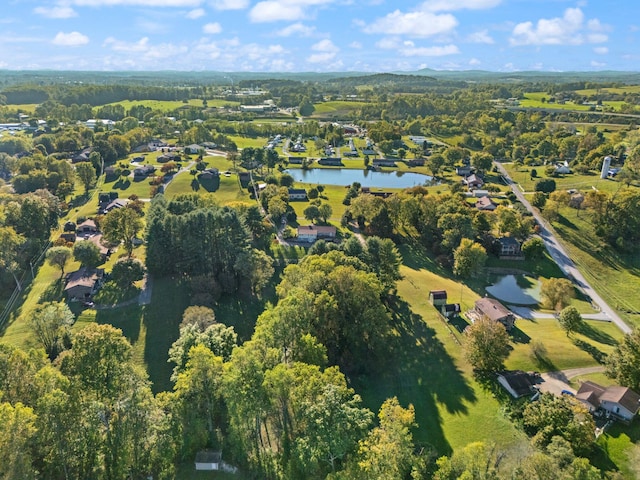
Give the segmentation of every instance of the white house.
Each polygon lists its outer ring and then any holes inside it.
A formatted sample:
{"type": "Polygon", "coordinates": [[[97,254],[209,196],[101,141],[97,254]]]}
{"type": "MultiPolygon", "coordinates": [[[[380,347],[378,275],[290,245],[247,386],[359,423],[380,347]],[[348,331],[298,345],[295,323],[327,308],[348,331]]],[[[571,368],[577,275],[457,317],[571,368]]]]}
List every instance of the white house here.
{"type": "Polygon", "coordinates": [[[640,395],[626,387],[616,386],[604,387],[593,382],[589,381],[584,381],[580,387],[575,397],[582,402],[592,412],[600,408],[613,416],[625,422],[631,422],[640,408],[640,395]]]}
{"type": "Polygon", "coordinates": [[[195,470],[215,471],[220,470],[221,466],[222,454],[220,451],[204,450],[197,452],[195,460],[195,470]]]}
{"type": "Polygon", "coordinates": [[[334,239],[336,236],[336,227],[330,226],[306,225],[308,226],[298,226],[297,233],[298,241],[310,242],[314,242],[318,239],[334,239]]]}

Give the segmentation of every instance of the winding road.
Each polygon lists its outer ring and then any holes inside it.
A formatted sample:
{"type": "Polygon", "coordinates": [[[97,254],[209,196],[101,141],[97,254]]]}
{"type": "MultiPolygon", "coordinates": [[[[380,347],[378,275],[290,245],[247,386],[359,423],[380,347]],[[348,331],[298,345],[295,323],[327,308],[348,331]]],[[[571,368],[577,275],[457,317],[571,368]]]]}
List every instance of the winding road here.
{"type": "Polygon", "coordinates": [[[540,226],[539,234],[544,241],[547,250],[551,256],[568,278],[572,280],[584,293],[586,297],[590,299],[592,303],[598,307],[603,316],[613,322],[624,333],[631,333],[632,329],[626,324],[613,308],[612,309],[592,287],[578,269],[561,244],[548,224],[538,211],[532,207],[518,186],[511,178],[502,164],[498,162],[494,162],[499,170],[505,181],[514,193],[518,199],[532,214],[540,226]]]}
{"type": "Polygon", "coordinates": [[[595,366],[593,367],[587,367],[570,369],[559,371],[547,372],[541,374],[541,380],[539,388],[541,392],[547,392],[559,395],[564,391],[569,391],[575,394],[576,393],[575,389],[570,386],[569,382],[572,378],[593,373],[599,373],[604,371],[604,366],[595,366]]]}

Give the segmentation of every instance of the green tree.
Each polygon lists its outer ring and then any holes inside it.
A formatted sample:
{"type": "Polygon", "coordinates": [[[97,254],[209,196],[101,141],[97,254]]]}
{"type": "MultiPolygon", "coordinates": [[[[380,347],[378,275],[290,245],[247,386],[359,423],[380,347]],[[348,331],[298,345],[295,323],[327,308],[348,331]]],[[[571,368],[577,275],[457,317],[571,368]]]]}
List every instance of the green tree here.
{"type": "Polygon", "coordinates": [[[535,185],[535,192],[551,193],[556,190],[556,184],[555,180],[551,179],[542,179],[537,181],[535,185]]]}
{"type": "Polygon", "coordinates": [[[400,406],[397,398],[393,397],[385,401],[380,408],[378,416],[379,420],[379,426],[370,431],[367,437],[359,443],[358,462],[359,478],[376,480],[406,478],[412,469],[415,460],[414,455],[414,444],[411,429],[415,427],[415,414],[413,404],[406,409],[400,406]]]}
{"type": "Polygon", "coordinates": [[[205,329],[216,322],[215,312],[210,308],[202,306],[190,306],[185,309],[182,316],[182,321],[180,325],[180,328],[193,324],[197,325],[200,331],[205,329]]]}
{"type": "Polygon", "coordinates": [[[463,278],[468,278],[478,272],[485,265],[487,258],[486,250],[479,244],[467,238],[463,238],[459,246],[454,252],[454,261],[453,272],[454,274],[463,278]]]}
{"type": "Polygon", "coordinates": [[[94,268],[102,262],[102,256],[99,247],[94,243],[90,241],[76,241],[73,247],[73,255],[75,259],[80,262],[83,267],[94,268]]]}
{"type": "Polygon", "coordinates": [[[566,307],[559,313],[558,318],[560,325],[566,332],[568,337],[572,333],[579,330],[584,324],[584,322],[580,313],[575,306],[571,306],[566,307]]]}
{"type": "Polygon", "coordinates": [[[331,205],[327,203],[323,203],[318,207],[319,215],[319,216],[325,224],[331,216],[333,212],[331,205]]]}
{"type": "Polygon", "coordinates": [[[287,205],[285,201],[283,201],[279,196],[274,196],[269,200],[268,205],[268,211],[271,216],[276,220],[281,218],[285,214],[287,209],[287,205]]]}
{"type": "Polygon", "coordinates": [[[544,306],[551,309],[560,310],[565,307],[568,306],[575,294],[574,286],[570,280],[563,278],[551,278],[542,283],[541,291],[541,295],[544,306]]]}
{"type": "Polygon", "coordinates": [[[101,225],[105,240],[116,245],[122,243],[129,257],[131,257],[134,246],[134,241],[143,226],[140,216],[134,209],[128,208],[112,209],[104,218],[101,225]]]}
{"type": "Polygon", "coordinates": [[[38,340],[51,360],[54,360],[65,348],[65,346],[70,344],[70,328],[76,319],[65,302],[49,302],[47,303],[38,305],[32,314],[29,321],[30,327],[38,340]]]}
{"type": "Polygon", "coordinates": [[[527,404],[523,412],[523,424],[526,432],[533,437],[533,441],[536,446],[543,448],[550,444],[555,436],[559,436],[565,439],[571,446],[575,455],[588,455],[595,441],[594,431],[595,424],[592,416],[582,404],[570,396],[558,396],[548,393],[542,393],[537,401],[527,404]]]}
{"type": "Polygon", "coordinates": [[[0,226],[0,268],[5,271],[10,272],[13,277],[17,287],[21,288],[17,275],[20,268],[19,262],[20,250],[26,239],[23,236],[16,233],[15,229],[9,226],[0,226]]]}
{"type": "Polygon", "coordinates": [[[434,476],[434,480],[459,480],[463,479],[484,480],[498,480],[500,477],[498,468],[501,456],[494,445],[487,445],[481,442],[476,442],[470,444],[459,450],[456,450],[451,457],[442,457],[438,459],[436,463],[438,468],[434,476]]]}
{"type": "Polygon", "coordinates": [[[479,173],[484,173],[490,170],[492,166],[493,162],[493,156],[485,152],[475,152],[471,157],[471,161],[472,165],[476,168],[479,173]]]}
{"type": "Polygon", "coordinates": [[[94,184],[95,186],[96,178],[96,171],[93,165],[89,162],[80,162],[75,165],[76,173],[78,177],[83,185],[85,189],[86,194],[94,184]]]}
{"type": "Polygon", "coordinates": [[[522,251],[525,256],[526,260],[533,260],[543,258],[546,248],[543,240],[539,236],[534,236],[522,244],[522,251]]]}
{"type": "Polygon", "coordinates": [[[311,205],[306,208],[303,212],[305,219],[306,219],[315,223],[320,217],[320,212],[318,206],[315,205],[311,205]]]}
{"type": "Polygon", "coordinates": [[[427,166],[434,177],[436,177],[445,163],[445,159],[442,154],[435,153],[428,157],[427,166]]]}
{"type": "Polygon", "coordinates": [[[6,480],[27,480],[39,478],[35,469],[31,446],[36,436],[35,422],[36,416],[32,409],[19,402],[14,405],[7,403],[0,403],[0,476],[6,480]]]}
{"type": "Polygon", "coordinates": [[[494,372],[503,368],[503,362],[508,356],[511,349],[510,344],[509,337],[504,326],[500,323],[485,317],[476,320],[472,325],[465,329],[463,341],[464,354],[466,358],[475,370],[482,372],[494,372]]]}
{"type": "Polygon", "coordinates": [[[50,247],[46,254],[46,258],[48,263],[53,266],[59,268],[61,272],[61,279],[64,275],[65,267],[67,263],[71,258],[73,254],[71,249],[67,247],[63,246],[50,247]]]}
{"type": "Polygon", "coordinates": [[[130,288],[133,284],[135,282],[143,279],[146,273],[146,269],[141,261],[137,259],[129,257],[118,259],[112,267],[111,278],[119,288],[124,289],[130,288]]]}
{"type": "Polygon", "coordinates": [[[312,115],[315,110],[315,108],[313,104],[308,97],[305,97],[302,101],[299,106],[299,112],[301,116],[308,116],[312,115]]]}
{"type": "Polygon", "coordinates": [[[608,356],[606,362],[606,371],[608,376],[615,379],[620,385],[628,387],[635,391],[640,391],[640,329],[635,328],[631,333],[625,334],[622,340],[608,356]]]}

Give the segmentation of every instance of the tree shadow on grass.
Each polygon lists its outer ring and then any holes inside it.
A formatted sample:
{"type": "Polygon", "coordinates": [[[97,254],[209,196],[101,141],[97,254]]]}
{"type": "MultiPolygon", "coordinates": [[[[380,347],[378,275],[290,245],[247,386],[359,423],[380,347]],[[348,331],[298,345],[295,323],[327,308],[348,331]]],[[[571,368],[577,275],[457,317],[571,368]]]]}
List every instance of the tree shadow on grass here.
{"type": "Polygon", "coordinates": [[[514,326],[509,333],[511,339],[514,343],[529,344],[531,341],[531,337],[524,332],[516,326],[514,326]]]}
{"type": "Polygon", "coordinates": [[[195,192],[199,191],[200,187],[200,183],[196,178],[192,179],[191,184],[190,184],[193,191],[195,192]]]}
{"type": "Polygon", "coordinates": [[[64,289],[64,281],[60,278],[58,278],[49,285],[44,291],[39,298],[38,303],[57,302],[61,300],[63,295],[64,289]]]}
{"type": "Polygon", "coordinates": [[[127,178],[123,180],[121,177],[117,182],[114,183],[113,188],[115,189],[126,190],[131,185],[131,181],[127,178]]]}
{"type": "Polygon", "coordinates": [[[613,337],[606,333],[593,327],[592,325],[587,322],[582,322],[582,324],[578,330],[578,332],[587,337],[599,343],[615,346],[618,343],[613,337]]]}
{"type": "Polygon", "coordinates": [[[607,355],[603,352],[594,346],[586,342],[579,339],[573,338],[572,341],[576,346],[590,355],[600,364],[604,364],[607,357],[607,355]]]}
{"type": "Polygon", "coordinates": [[[215,177],[211,179],[200,179],[199,182],[202,186],[207,192],[214,192],[218,190],[220,186],[220,181],[219,177],[215,177]]]}
{"type": "Polygon", "coordinates": [[[100,324],[109,324],[122,330],[123,334],[133,346],[140,340],[141,330],[141,319],[145,308],[136,304],[126,307],[101,310],[96,310],[96,322],[100,324]]]}
{"type": "Polygon", "coordinates": [[[376,411],[385,399],[396,396],[404,406],[413,403],[416,413],[416,421],[426,438],[416,438],[417,444],[423,441],[434,447],[440,455],[450,454],[452,449],[446,438],[442,426],[442,420],[438,411],[438,404],[442,405],[449,413],[465,415],[469,413],[468,403],[474,403],[477,399],[475,393],[449,355],[441,341],[436,336],[436,332],[426,324],[423,318],[410,310],[408,304],[400,300],[391,301],[392,321],[396,331],[383,340],[386,347],[384,357],[373,360],[374,366],[369,370],[375,374],[363,375],[354,379],[354,387],[363,397],[368,407],[376,411]]]}

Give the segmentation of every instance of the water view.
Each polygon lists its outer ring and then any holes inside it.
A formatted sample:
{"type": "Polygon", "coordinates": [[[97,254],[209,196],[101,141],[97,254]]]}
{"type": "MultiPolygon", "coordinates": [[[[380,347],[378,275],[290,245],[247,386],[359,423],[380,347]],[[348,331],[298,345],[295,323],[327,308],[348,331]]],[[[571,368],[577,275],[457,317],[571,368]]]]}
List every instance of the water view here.
{"type": "Polygon", "coordinates": [[[495,277],[493,285],[486,287],[486,291],[491,295],[501,301],[508,303],[519,305],[533,305],[539,303],[540,299],[540,294],[541,282],[535,278],[525,275],[504,275],[495,277]]]}
{"type": "Polygon", "coordinates": [[[359,182],[363,187],[378,188],[407,188],[419,185],[423,185],[431,181],[432,177],[423,174],[412,172],[377,172],[369,170],[351,169],[291,169],[286,171],[298,182],[327,185],[350,185],[354,182],[359,182]]]}

